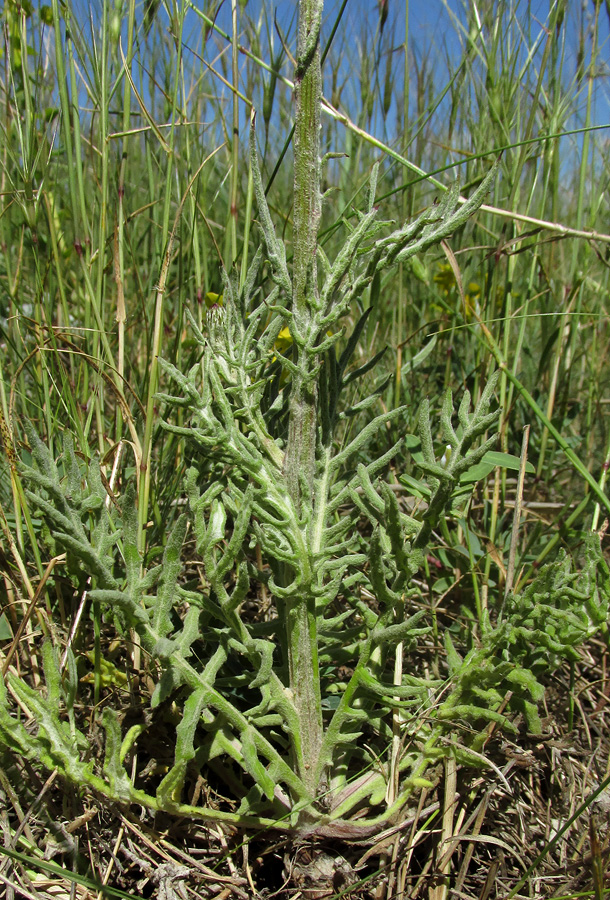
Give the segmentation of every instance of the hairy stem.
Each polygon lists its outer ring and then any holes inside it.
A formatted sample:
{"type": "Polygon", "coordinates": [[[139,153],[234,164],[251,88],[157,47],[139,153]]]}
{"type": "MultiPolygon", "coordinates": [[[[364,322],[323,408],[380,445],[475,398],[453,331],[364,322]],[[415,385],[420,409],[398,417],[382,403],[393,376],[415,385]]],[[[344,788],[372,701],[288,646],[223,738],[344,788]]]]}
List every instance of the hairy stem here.
{"type": "MultiPolygon", "coordinates": [[[[316,258],[318,229],[321,209],[320,192],[320,117],[321,95],[320,30],[323,0],[300,0],[297,66],[295,74],[294,203],[294,259],[292,327],[297,349],[297,371],[294,375],[290,403],[289,433],[285,459],[285,473],[289,490],[296,509],[303,513],[304,529],[311,519],[317,425],[317,378],[309,349],[315,340],[315,317],[318,294],[316,258]]],[[[322,723],[315,606],[315,601],[307,589],[296,596],[286,618],[289,659],[290,683],[300,721],[305,771],[301,775],[313,794],[317,786],[313,781],[322,738],[322,723]]]]}

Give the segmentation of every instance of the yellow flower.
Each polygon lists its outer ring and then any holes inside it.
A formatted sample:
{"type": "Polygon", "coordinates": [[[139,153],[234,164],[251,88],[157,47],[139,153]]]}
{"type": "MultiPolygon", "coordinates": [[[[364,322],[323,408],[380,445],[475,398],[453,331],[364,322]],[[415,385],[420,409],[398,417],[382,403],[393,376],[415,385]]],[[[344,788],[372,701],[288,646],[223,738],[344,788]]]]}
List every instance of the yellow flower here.
{"type": "Polygon", "coordinates": [[[434,276],[433,281],[444,293],[448,294],[455,286],[455,276],[450,265],[445,263],[446,264],[439,264],[439,270],[434,276]]]}
{"type": "Polygon", "coordinates": [[[274,346],[281,354],[285,354],[292,344],[294,342],[288,326],[284,326],[279,333],[276,339],[274,346]]]}
{"type": "Polygon", "coordinates": [[[208,309],[211,309],[216,306],[223,306],[223,294],[219,294],[212,292],[207,292],[204,298],[204,300],[208,309]]]}
{"type": "MultiPolygon", "coordinates": [[[[293,338],[290,331],[289,326],[284,326],[279,333],[274,344],[275,349],[281,354],[285,355],[293,343],[293,338]]],[[[331,337],[332,336],[332,332],[328,331],[326,336],[331,337]]]]}

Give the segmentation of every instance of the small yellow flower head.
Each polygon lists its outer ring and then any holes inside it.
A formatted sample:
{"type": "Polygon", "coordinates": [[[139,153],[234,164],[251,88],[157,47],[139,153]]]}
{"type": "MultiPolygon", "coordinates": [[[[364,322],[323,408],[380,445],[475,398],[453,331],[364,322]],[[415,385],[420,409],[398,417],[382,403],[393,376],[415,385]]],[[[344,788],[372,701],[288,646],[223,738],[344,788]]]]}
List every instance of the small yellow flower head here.
{"type": "Polygon", "coordinates": [[[208,309],[212,309],[213,307],[222,306],[223,304],[223,295],[212,292],[207,292],[204,298],[206,305],[208,309]]]}
{"type": "MultiPolygon", "coordinates": [[[[274,344],[275,349],[282,354],[286,353],[292,345],[294,341],[288,326],[284,326],[279,333],[274,344]]],[[[332,336],[332,332],[328,331],[326,336],[331,337],[332,336]]]]}
{"type": "Polygon", "coordinates": [[[450,265],[445,263],[446,264],[439,264],[438,271],[433,277],[434,282],[443,293],[448,294],[455,286],[455,276],[450,265]]]}
{"type": "Polygon", "coordinates": [[[294,342],[288,326],[284,326],[279,333],[276,339],[274,346],[280,353],[285,354],[292,344],[294,342]]]}

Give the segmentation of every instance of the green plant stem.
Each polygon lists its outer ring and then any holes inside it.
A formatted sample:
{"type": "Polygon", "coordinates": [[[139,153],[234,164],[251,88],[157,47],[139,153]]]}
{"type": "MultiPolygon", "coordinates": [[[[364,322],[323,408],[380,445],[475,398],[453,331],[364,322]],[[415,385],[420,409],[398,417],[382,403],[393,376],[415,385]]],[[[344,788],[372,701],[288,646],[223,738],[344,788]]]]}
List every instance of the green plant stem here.
{"type": "MultiPolygon", "coordinates": [[[[317,238],[321,209],[320,186],[320,115],[321,93],[320,32],[322,0],[300,0],[298,54],[295,78],[294,195],[294,263],[292,307],[293,319],[292,327],[298,349],[297,366],[290,397],[289,431],[284,468],[288,489],[295,507],[307,519],[312,513],[317,426],[317,382],[305,342],[311,341],[318,295],[317,276],[317,238]]],[[[300,722],[305,770],[301,775],[313,794],[317,786],[312,783],[322,740],[322,716],[317,641],[315,599],[306,588],[289,607],[286,619],[289,659],[290,684],[300,722]]]]}
{"type": "Polygon", "coordinates": [[[234,264],[237,258],[237,232],[239,173],[239,81],[238,50],[237,44],[238,30],[238,19],[237,0],[232,0],[232,83],[233,87],[232,96],[231,168],[231,172],[228,221],[226,238],[225,265],[228,270],[234,264]]]}
{"type": "MultiPolygon", "coordinates": [[[[320,63],[319,33],[322,5],[321,0],[303,0],[300,7],[299,32],[299,50],[295,79],[294,192],[294,266],[292,310],[295,321],[294,330],[306,339],[312,326],[314,303],[318,296],[317,275],[317,235],[321,211],[320,184],[320,139],[321,68],[320,63]],[[315,38],[315,49],[311,49],[311,40],[315,38]]],[[[311,374],[307,351],[299,345],[298,354],[298,374],[294,377],[290,403],[290,420],[285,469],[291,495],[298,509],[301,498],[301,478],[307,486],[308,497],[302,499],[310,506],[313,487],[316,436],[317,398],[316,383],[311,374]]]]}

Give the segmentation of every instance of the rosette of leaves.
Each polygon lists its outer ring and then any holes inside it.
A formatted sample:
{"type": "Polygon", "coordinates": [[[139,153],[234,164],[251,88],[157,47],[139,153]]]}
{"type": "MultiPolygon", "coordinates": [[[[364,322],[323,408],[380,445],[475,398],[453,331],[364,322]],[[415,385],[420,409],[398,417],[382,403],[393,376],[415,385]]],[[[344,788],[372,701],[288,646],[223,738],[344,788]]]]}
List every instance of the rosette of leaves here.
{"type": "MultiPolygon", "coordinates": [[[[455,448],[447,466],[435,460],[429,412],[423,405],[420,431],[430,502],[417,519],[404,513],[380,475],[386,460],[349,466],[349,455],[335,447],[336,466],[328,480],[321,550],[304,543],[307,522],[299,519],[282,481],[280,447],[264,429],[264,414],[257,430],[248,413],[233,364],[234,334],[247,326],[230,303],[208,339],[201,334],[205,380],[168,370],[183,389],[180,400],[193,416],[187,435],[226,463],[226,478],[206,485],[195,466],[188,472],[187,487],[196,548],[205,569],[205,583],[195,591],[180,578],[188,518],[182,517],[169,535],[161,564],[144,573],[137,543],[135,493],[128,489],[119,509],[108,503],[96,459],[85,468],[67,437],[60,465],[30,428],[29,435],[35,465],[21,467],[31,501],[47,519],[57,543],[66,549],[80,588],[91,577],[90,597],[123,632],[135,628],[158,681],[150,702],[153,711],[169,696],[178,712],[173,763],[151,795],[127,774],[130,754],[147,743],[147,725],[121,726],[122,710],[106,705],[101,721],[106,733],[104,762],[95,765],[74,709],[80,682],[72,653],[61,671],[56,648],[48,640],[42,647],[45,692],[12,675],[0,687],[0,739],[5,746],[113,800],[250,827],[294,827],[323,835],[363,836],[377,829],[427,780],[427,768],[456,742],[461,759],[481,763],[478,753],[490,720],[511,729],[511,711],[523,713],[531,731],[539,730],[536,708],[543,691],[537,677],[543,662],[574,658],[579,645],[607,622],[610,578],[595,535],[588,539],[583,566],[575,573],[567,555],[545,568],[523,592],[509,598],[500,621],[486,626],[477,645],[462,659],[446,636],[450,680],[440,684],[406,667],[399,684],[393,683],[388,662],[399,641],[406,656],[428,630],[422,611],[408,614],[415,591],[411,584],[431,534],[459,485],[460,474],[484,455],[493,439],[477,441],[494,422],[491,383],[472,412],[467,397],[462,401],[454,428],[449,395],[442,410],[441,437],[455,448]],[[314,597],[323,735],[317,761],[315,796],[302,774],[304,741],[289,674],[290,605],[303,589],[314,597]],[[237,811],[190,805],[183,799],[185,780],[219,762],[239,802],[237,811]],[[386,751],[392,739],[392,717],[398,710],[405,745],[398,761],[399,790],[392,806],[386,804],[389,775],[386,751]],[[273,615],[266,621],[254,621],[244,610],[258,580],[273,598],[273,615]],[[255,566],[252,543],[259,542],[264,567],[255,566]],[[510,691],[508,708],[498,712],[510,691]],[[237,413],[226,418],[233,402],[237,413]]],[[[345,356],[325,357],[328,398],[339,382],[345,356]]]]}

